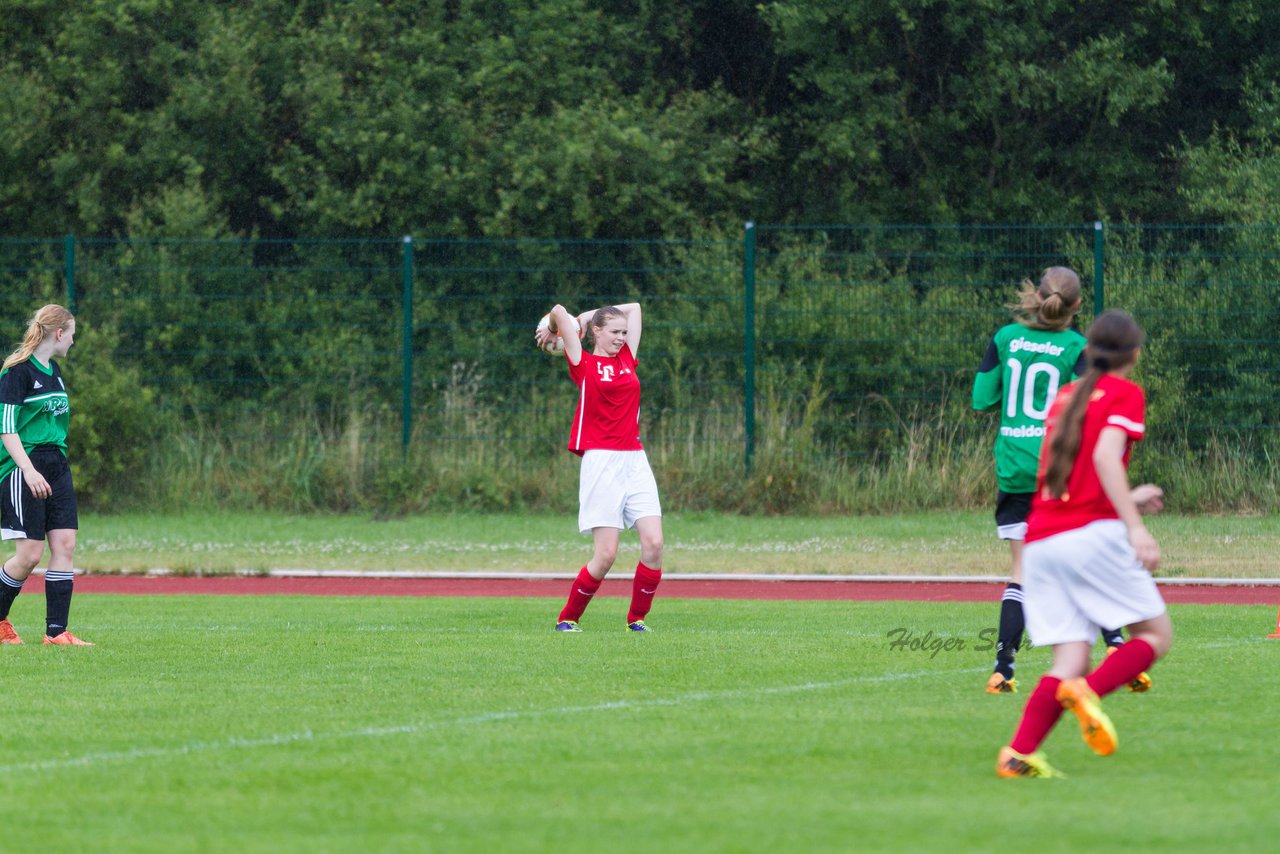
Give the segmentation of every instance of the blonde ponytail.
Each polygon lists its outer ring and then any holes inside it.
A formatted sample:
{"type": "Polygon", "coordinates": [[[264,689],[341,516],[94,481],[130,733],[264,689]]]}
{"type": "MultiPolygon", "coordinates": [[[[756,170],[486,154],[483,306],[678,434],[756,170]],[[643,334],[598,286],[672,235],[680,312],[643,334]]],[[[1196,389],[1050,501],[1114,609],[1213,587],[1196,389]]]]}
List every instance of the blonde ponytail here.
{"type": "Polygon", "coordinates": [[[74,319],[73,315],[63,307],[54,303],[42,307],[30,318],[23,341],[4,361],[0,370],[5,370],[30,358],[38,346],[58,329],[67,330],[74,319]]]}

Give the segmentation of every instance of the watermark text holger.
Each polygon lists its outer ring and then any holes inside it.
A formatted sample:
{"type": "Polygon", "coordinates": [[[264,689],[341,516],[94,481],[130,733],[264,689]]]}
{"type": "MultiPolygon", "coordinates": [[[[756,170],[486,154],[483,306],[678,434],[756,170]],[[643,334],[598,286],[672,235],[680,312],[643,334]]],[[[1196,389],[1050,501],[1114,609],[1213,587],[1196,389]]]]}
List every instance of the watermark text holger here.
{"type": "Polygon", "coordinates": [[[987,652],[995,649],[997,630],[993,628],[987,628],[978,633],[975,643],[971,647],[965,638],[950,636],[935,635],[931,629],[926,631],[920,636],[910,629],[903,627],[890,630],[887,634],[891,639],[889,646],[892,651],[927,652],[932,659],[942,652],[964,651],[970,649],[976,652],[987,652]]]}

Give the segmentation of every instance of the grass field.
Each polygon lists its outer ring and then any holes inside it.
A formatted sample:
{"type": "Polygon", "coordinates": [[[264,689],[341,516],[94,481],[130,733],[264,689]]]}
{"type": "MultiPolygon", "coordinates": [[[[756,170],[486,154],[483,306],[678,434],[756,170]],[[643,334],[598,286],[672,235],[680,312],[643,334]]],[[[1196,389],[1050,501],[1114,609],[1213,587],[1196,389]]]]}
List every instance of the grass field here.
{"type": "MultiPolygon", "coordinates": [[[[583,635],[557,635],[548,629],[559,603],[549,600],[85,595],[74,603],[73,629],[100,645],[89,650],[38,646],[43,600],[20,597],[11,616],[29,643],[0,649],[8,719],[0,739],[0,835],[4,851],[677,851],[681,852],[1093,850],[1268,851],[1280,836],[1280,815],[1274,808],[1275,665],[1280,642],[1263,637],[1276,614],[1263,606],[1174,606],[1175,649],[1153,672],[1154,691],[1106,699],[1122,740],[1116,756],[1099,759],[1085,748],[1070,717],[1051,735],[1045,751],[1069,779],[1004,781],[991,773],[996,752],[1011,734],[1024,697],[982,694],[992,654],[979,648],[996,612],[990,604],[953,604],[659,600],[648,636],[622,632],[623,599],[601,599],[586,615],[583,635]],[[897,628],[950,643],[915,650],[890,646],[897,628]]],[[[1020,657],[1022,683],[1028,688],[1049,660],[1044,649],[1020,657]]]]}
{"type": "MultiPolygon", "coordinates": [[[[218,514],[82,516],[75,566],[93,572],[134,572],[162,569],[183,573],[221,573],[278,569],[436,571],[572,572],[590,556],[590,540],[576,533],[576,520],[568,515],[543,516],[458,514],[375,521],[366,516],[289,516],[277,514],[222,513],[218,514]]],[[[993,520],[988,512],[851,517],[747,517],[701,513],[673,514],[664,519],[667,570],[677,573],[873,574],[989,576],[1007,573],[1008,547],[995,537],[993,520]]],[[[1186,516],[1156,516],[1148,521],[1164,552],[1163,577],[1276,577],[1275,555],[1280,552],[1280,517],[1186,516]]],[[[635,535],[624,535],[618,566],[633,565],[638,553],[635,535]]]]}

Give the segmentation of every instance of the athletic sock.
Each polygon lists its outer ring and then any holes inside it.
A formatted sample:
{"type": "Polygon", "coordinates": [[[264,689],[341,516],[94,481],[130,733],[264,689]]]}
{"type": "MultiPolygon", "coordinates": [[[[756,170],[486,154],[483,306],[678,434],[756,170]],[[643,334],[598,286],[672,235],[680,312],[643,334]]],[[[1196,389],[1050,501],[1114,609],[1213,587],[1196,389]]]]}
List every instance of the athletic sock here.
{"type": "Polygon", "coordinates": [[[1063,708],[1056,696],[1057,690],[1062,681],[1056,677],[1043,676],[1028,699],[1021,719],[1010,746],[1016,752],[1025,755],[1035,752],[1043,742],[1063,712],[1063,708]]]}
{"type": "Polygon", "coordinates": [[[637,565],[633,582],[632,598],[627,617],[627,623],[643,620],[651,608],[653,599],[662,576],[662,570],[653,569],[640,562],[637,565]]]}
{"type": "Polygon", "coordinates": [[[46,571],[45,581],[47,636],[55,637],[63,633],[67,627],[70,605],[73,589],[73,574],[69,571],[46,571]]]}
{"type": "Polygon", "coordinates": [[[997,639],[995,670],[1007,679],[1013,678],[1015,666],[1014,660],[1021,643],[1025,624],[1022,588],[1020,584],[1011,582],[1007,585],[1002,598],[997,639]]]}
{"type": "Polygon", "coordinates": [[[603,581],[594,579],[589,573],[585,565],[581,569],[574,582],[566,604],[559,616],[559,621],[578,621],[603,581]]]}
{"type": "Polygon", "coordinates": [[[1148,669],[1155,660],[1156,654],[1154,648],[1144,640],[1131,638],[1103,661],[1086,679],[1089,686],[1099,697],[1104,696],[1133,681],[1139,674],[1148,669]]]}
{"type": "Polygon", "coordinates": [[[4,569],[0,567],[0,620],[7,619],[12,604],[21,591],[24,582],[12,578],[4,569]]]}
{"type": "Polygon", "coordinates": [[[1105,644],[1109,647],[1120,647],[1124,642],[1124,638],[1121,629],[1104,629],[1100,631],[1105,644]]]}

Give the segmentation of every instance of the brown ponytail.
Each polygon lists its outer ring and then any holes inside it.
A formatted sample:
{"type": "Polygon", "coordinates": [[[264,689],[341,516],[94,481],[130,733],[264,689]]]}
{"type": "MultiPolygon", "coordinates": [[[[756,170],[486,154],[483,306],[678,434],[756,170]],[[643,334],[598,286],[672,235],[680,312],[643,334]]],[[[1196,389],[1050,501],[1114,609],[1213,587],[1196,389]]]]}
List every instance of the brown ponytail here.
{"type": "Polygon", "coordinates": [[[1017,302],[1009,306],[1017,315],[1016,320],[1028,328],[1055,331],[1063,330],[1069,327],[1080,308],[1081,286],[1079,276],[1068,267],[1051,267],[1043,271],[1038,285],[1027,279],[1022,280],[1017,302]]]}
{"type": "Polygon", "coordinates": [[[1106,373],[1126,367],[1136,358],[1138,348],[1143,344],[1144,334],[1132,317],[1123,311],[1110,310],[1098,316],[1086,333],[1088,344],[1085,353],[1090,367],[1074,387],[1070,401],[1059,414],[1050,445],[1050,460],[1045,476],[1045,486],[1053,498],[1060,498],[1064,495],[1080,449],[1085,411],[1100,378],[1106,373]]]}
{"type": "Polygon", "coordinates": [[[73,315],[60,305],[50,304],[42,307],[29,319],[23,342],[4,361],[0,370],[5,370],[30,358],[38,346],[57,329],[67,330],[74,319],[73,315]]]}

